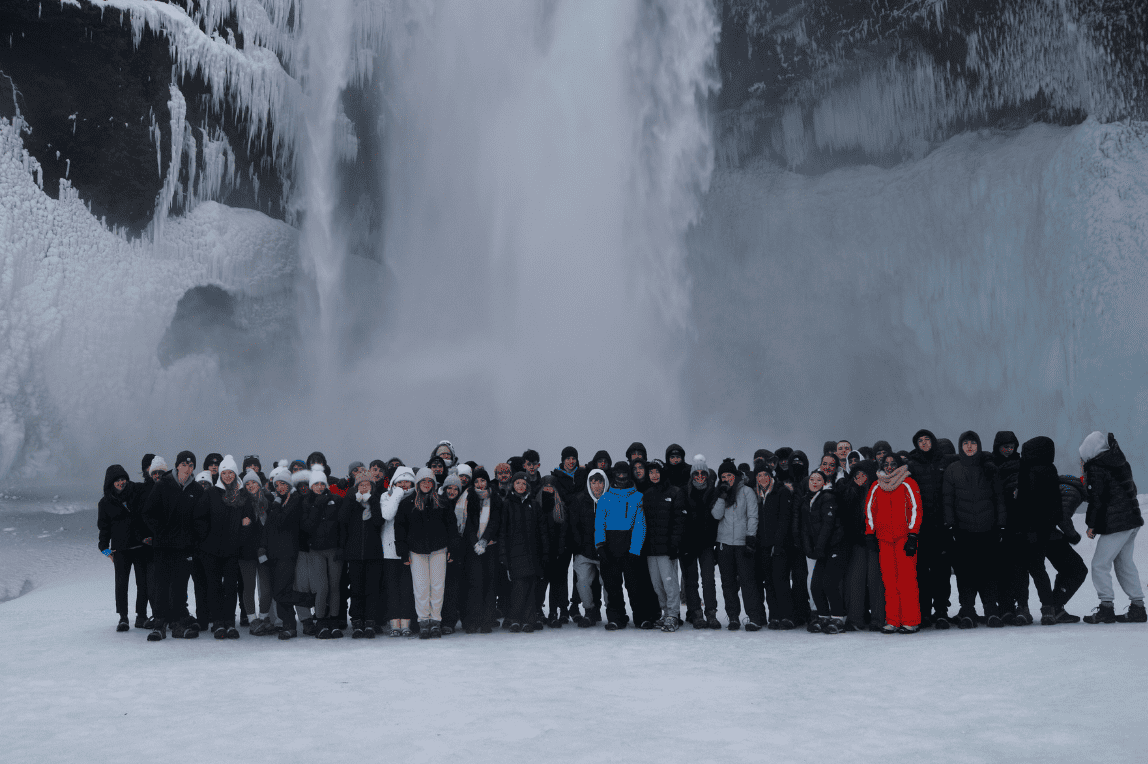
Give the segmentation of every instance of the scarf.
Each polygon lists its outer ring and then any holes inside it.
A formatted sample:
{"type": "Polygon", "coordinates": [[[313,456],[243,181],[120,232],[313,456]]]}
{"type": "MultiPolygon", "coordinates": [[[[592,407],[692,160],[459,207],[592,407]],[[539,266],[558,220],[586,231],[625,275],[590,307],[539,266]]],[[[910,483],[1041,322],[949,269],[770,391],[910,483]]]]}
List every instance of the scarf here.
{"type": "Polygon", "coordinates": [[[233,508],[239,505],[242,500],[241,488],[238,478],[234,478],[230,484],[223,484],[223,494],[222,499],[225,505],[233,508]]]}
{"type": "Polygon", "coordinates": [[[458,531],[460,535],[464,533],[467,516],[468,492],[463,492],[456,502],[454,509],[458,531]]]}
{"type": "Polygon", "coordinates": [[[475,493],[481,501],[481,506],[479,518],[479,525],[477,535],[480,540],[485,532],[488,524],[491,508],[490,494],[489,490],[482,490],[475,493]]]}
{"type": "MultiPolygon", "coordinates": [[[[267,496],[260,490],[253,495],[248,493],[249,499],[256,512],[257,518],[262,525],[266,525],[268,506],[267,496]]],[[[280,499],[277,495],[276,500],[280,499]]]]}
{"type": "Polygon", "coordinates": [[[878,472],[878,484],[883,491],[890,492],[894,492],[902,485],[904,481],[909,475],[909,469],[907,465],[903,465],[889,474],[884,471],[878,472]]]}

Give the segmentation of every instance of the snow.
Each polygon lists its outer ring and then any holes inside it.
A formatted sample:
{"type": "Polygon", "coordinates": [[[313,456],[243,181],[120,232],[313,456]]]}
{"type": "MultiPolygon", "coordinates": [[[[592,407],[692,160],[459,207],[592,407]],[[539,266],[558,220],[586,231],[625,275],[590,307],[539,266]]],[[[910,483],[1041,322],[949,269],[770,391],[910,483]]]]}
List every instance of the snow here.
{"type": "MultiPolygon", "coordinates": [[[[286,761],[397,755],[408,761],[763,761],[1094,761],[1138,761],[1148,740],[1141,702],[1147,659],[1144,625],[1070,626],[933,631],[907,637],[862,633],[831,637],[798,632],[699,632],[688,627],[676,633],[564,629],[531,635],[455,635],[432,641],[386,639],[326,642],[303,638],[287,642],[244,635],[236,642],[205,638],[147,643],[143,630],[115,634],[112,566],[95,551],[94,511],[71,542],[38,541],[41,555],[70,560],[50,581],[0,606],[0,670],[8,691],[0,695],[0,743],[7,762],[129,760],[179,751],[179,759],[286,761]]],[[[1068,609],[1083,615],[1096,599],[1088,581],[1068,609]]],[[[6,564],[14,539],[0,531],[0,564],[6,564]]],[[[1148,572],[1144,540],[1136,552],[1142,576],[1148,572]]],[[[1078,548],[1087,562],[1092,552],[1087,538],[1078,548]]]]}

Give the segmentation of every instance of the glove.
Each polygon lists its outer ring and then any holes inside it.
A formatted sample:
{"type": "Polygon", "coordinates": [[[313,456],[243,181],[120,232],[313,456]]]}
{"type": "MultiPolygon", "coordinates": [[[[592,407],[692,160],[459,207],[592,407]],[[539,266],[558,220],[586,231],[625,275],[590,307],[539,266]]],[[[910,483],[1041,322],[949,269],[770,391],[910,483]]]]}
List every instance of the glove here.
{"type": "Polygon", "coordinates": [[[109,547],[108,549],[106,549],[102,550],[102,554],[107,557],[111,557],[113,552],[109,547]]]}
{"type": "Polygon", "coordinates": [[[1080,543],[1082,537],[1079,533],[1074,530],[1071,535],[1066,533],[1065,536],[1066,540],[1068,540],[1071,545],[1076,545],[1080,543]]]}
{"type": "Polygon", "coordinates": [[[916,555],[918,544],[918,538],[917,534],[909,534],[904,546],[904,551],[907,556],[912,557],[916,555]]]}
{"type": "Polygon", "coordinates": [[[484,539],[479,539],[474,546],[474,550],[477,555],[481,555],[485,552],[488,542],[484,539]]]}
{"type": "Polygon", "coordinates": [[[750,553],[755,553],[758,545],[758,540],[756,536],[746,536],[745,541],[745,545],[750,553]]]}
{"type": "Polygon", "coordinates": [[[153,541],[152,537],[148,537],[144,539],[143,538],[143,543],[149,546],[151,546],[153,541]]]}
{"type": "Polygon", "coordinates": [[[868,550],[873,551],[878,551],[878,542],[875,536],[871,534],[866,536],[866,546],[868,550]]]}

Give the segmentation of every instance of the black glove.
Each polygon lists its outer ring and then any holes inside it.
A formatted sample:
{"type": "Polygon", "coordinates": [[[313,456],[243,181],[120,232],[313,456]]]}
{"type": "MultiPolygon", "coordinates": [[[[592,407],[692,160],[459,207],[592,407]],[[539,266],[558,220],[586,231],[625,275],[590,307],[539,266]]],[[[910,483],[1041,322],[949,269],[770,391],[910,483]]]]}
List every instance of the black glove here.
{"type": "Polygon", "coordinates": [[[750,553],[755,553],[758,545],[758,540],[755,536],[751,536],[747,535],[745,539],[745,545],[750,553]]]}
{"type": "Polygon", "coordinates": [[[871,551],[878,551],[878,542],[875,535],[871,534],[866,536],[866,547],[871,551]]]}
{"type": "Polygon", "coordinates": [[[1080,543],[1081,539],[1081,535],[1073,529],[1071,535],[1065,532],[1065,537],[1071,545],[1076,545],[1080,543]]]}
{"type": "Polygon", "coordinates": [[[912,557],[916,555],[918,544],[918,538],[917,534],[909,534],[904,546],[904,551],[907,556],[912,557]]]}

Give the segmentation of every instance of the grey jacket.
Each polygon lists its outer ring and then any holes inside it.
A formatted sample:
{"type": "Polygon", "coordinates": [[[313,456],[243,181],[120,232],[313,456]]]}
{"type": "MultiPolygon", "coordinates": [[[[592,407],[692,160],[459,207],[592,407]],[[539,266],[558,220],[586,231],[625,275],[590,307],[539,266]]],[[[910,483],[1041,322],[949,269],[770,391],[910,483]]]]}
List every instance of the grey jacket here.
{"type": "Polygon", "coordinates": [[[756,498],[752,489],[739,479],[730,490],[737,497],[731,506],[723,497],[716,500],[711,511],[714,518],[719,520],[716,541],[721,544],[744,547],[746,536],[756,536],[758,523],[758,507],[756,498]]]}

